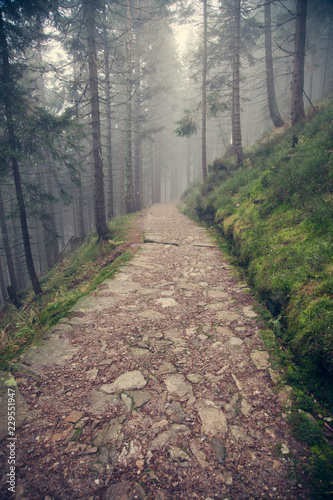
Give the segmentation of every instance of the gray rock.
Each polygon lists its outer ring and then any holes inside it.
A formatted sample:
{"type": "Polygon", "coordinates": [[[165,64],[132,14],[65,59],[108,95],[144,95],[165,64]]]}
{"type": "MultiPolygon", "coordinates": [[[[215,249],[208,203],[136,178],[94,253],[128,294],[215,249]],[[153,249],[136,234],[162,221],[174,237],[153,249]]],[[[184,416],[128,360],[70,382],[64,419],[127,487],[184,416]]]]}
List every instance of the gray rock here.
{"type": "Polygon", "coordinates": [[[119,405],[121,401],[119,397],[115,395],[109,395],[103,392],[94,390],[88,395],[88,399],[91,403],[87,409],[89,411],[96,415],[101,413],[105,411],[109,406],[115,406],[119,405]]]}
{"type": "Polygon", "coordinates": [[[232,486],[233,484],[233,480],[232,473],[229,471],[223,471],[222,476],[223,478],[223,482],[228,486],[232,486]]]}
{"type": "Polygon", "coordinates": [[[190,444],[190,447],[191,451],[203,469],[206,469],[210,467],[209,463],[206,460],[205,453],[200,450],[199,445],[192,441],[190,444]]]}
{"type": "Polygon", "coordinates": [[[182,423],[185,421],[186,417],[182,407],[179,402],[172,402],[166,412],[171,421],[175,423],[182,423]]]}
{"type": "Polygon", "coordinates": [[[176,462],[186,462],[190,460],[191,460],[188,454],[186,453],[181,449],[177,447],[173,446],[171,446],[168,451],[169,455],[171,459],[172,460],[176,462]]]}
{"type": "Polygon", "coordinates": [[[161,433],[151,442],[150,449],[152,450],[156,450],[161,449],[166,446],[173,442],[176,438],[177,437],[173,430],[168,430],[161,433]]]}
{"type": "Polygon", "coordinates": [[[148,309],[144,311],[138,314],[138,315],[140,318],[153,320],[153,321],[163,319],[165,318],[165,316],[157,311],[148,309]]]}
{"type": "Polygon", "coordinates": [[[226,455],[227,455],[225,446],[224,445],[221,440],[217,437],[213,437],[212,442],[212,446],[217,458],[218,462],[222,465],[225,461],[226,455]]]}
{"type": "Polygon", "coordinates": [[[197,411],[199,411],[199,415],[202,423],[201,432],[202,434],[214,436],[218,434],[225,435],[228,429],[226,417],[222,410],[214,408],[201,408],[197,411]]]}
{"type": "Polygon", "coordinates": [[[119,297],[115,296],[95,296],[90,295],[79,298],[75,305],[69,310],[72,312],[80,312],[101,311],[115,306],[119,301],[119,297]]]}
{"type": "Polygon", "coordinates": [[[32,345],[22,356],[22,360],[26,363],[33,366],[35,365],[39,366],[62,365],[62,366],[80,351],[80,347],[74,347],[67,339],[61,338],[55,335],[44,341],[42,345],[32,345]]]}
{"type": "Polygon", "coordinates": [[[237,440],[247,441],[247,437],[244,431],[239,426],[235,425],[231,426],[231,433],[233,437],[237,440]]]}
{"type": "Polygon", "coordinates": [[[202,382],[204,378],[201,374],[195,373],[191,373],[187,375],[187,378],[190,382],[195,384],[200,383],[202,382]]]}
{"type": "Polygon", "coordinates": [[[217,314],[217,317],[219,321],[228,322],[232,322],[237,320],[238,318],[239,320],[239,315],[228,310],[224,311],[222,311],[217,314]]]}
{"type": "Polygon", "coordinates": [[[156,300],[155,302],[158,304],[159,304],[164,308],[170,307],[174,307],[178,306],[178,304],[173,298],[169,297],[164,297],[166,298],[161,298],[156,300]]]}
{"type": "Polygon", "coordinates": [[[143,388],[147,383],[140,370],[135,370],[133,371],[127,372],[119,376],[113,383],[109,384],[105,384],[100,387],[99,390],[110,394],[117,392],[120,392],[124,390],[139,389],[143,388]]]}
{"type": "Polygon", "coordinates": [[[122,426],[123,418],[117,418],[110,420],[109,424],[108,424],[98,431],[93,441],[94,446],[98,447],[98,448],[109,443],[121,442],[123,438],[122,432],[122,426]]]}
{"type": "Polygon", "coordinates": [[[133,402],[131,398],[125,394],[121,394],[121,398],[123,402],[127,409],[127,411],[131,411],[133,402]]]}
{"type": "Polygon", "coordinates": [[[244,416],[248,416],[253,410],[253,409],[252,405],[247,402],[245,398],[242,398],[241,405],[241,412],[244,416]]]}
{"type": "Polygon", "coordinates": [[[174,365],[170,363],[166,362],[167,363],[162,363],[162,364],[157,371],[157,374],[160,375],[175,373],[177,371],[174,365]]]}
{"type": "Polygon", "coordinates": [[[151,398],[152,397],[150,393],[146,391],[141,391],[137,390],[139,391],[127,391],[126,394],[130,397],[134,404],[134,408],[138,408],[141,407],[148,402],[151,398]]]}
{"type": "Polygon", "coordinates": [[[257,316],[257,315],[253,310],[251,306],[245,306],[247,307],[243,307],[243,313],[246,317],[253,318],[257,316]]]}
{"type": "Polygon", "coordinates": [[[181,374],[171,374],[166,377],[165,382],[167,389],[169,393],[177,396],[182,397],[188,394],[190,396],[189,400],[189,404],[194,403],[195,399],[193,393],[192,385],[185,381],[185,377],[181,374]]]}
{"type": "Polygon", "coordinates": [[[243,342],[240,338],[236,337],[232,337],[230,338],[229,339],[229,343],[232,347],[236,347],[236,348],[241,346],[243,343],[243,342]]]}
{"type": "Polygon", "coordinates": [[[190,434],[191,431],[190,430],[186,425],[180,424],[173,424],[171,427],[172,430],[175,434],[180,435],[186,435],[190,434]]]}
{"type": "Polygon", "coordinates": [[[250,353],[250,356],[258,371],[259,370],[263,370],[267,369],[270,365],[269,360],[269,356],[267,352],[265,351],[261,351],[255,350],[250,353]]]}
{"type": "Polygon", "coordinates": [[[130,350],[135,357],[144,357],[149,355],[149,351],[146,349],[145,349],[138,347],[132,347],[134,348],[130,348],[130,350]]]}
{"type": "Polygon", "coordinates": [[[109,462],[109,451],[107,447],[106,446],[102,446],[99,451],[99,462],[103,464],[108,464],[109,462]]]}

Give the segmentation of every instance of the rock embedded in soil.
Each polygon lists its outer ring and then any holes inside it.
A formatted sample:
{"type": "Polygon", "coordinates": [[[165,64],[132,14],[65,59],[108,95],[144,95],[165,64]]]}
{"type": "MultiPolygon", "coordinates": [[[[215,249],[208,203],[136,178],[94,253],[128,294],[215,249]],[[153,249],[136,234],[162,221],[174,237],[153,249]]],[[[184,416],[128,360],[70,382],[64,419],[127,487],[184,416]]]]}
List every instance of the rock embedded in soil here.
{"type": "Polygon", "coordinates": [[[226,449],[220,438],[216,437],[213,437],[212,442],[212,446],[215,453],[218,461],[220,464],[224,464],[226,457],[227,454],[226,449]]]}
{"type": "Polygon", "coordinates": [[[269,356],[267,352],[265,351],[261,351],[255,350],[250,353],[250,356],[258,371],[259,370],[263,370],[267,369],[270,365],[269,360],[269,356]]]}
{"type": "Polygon", "coordinates": [[[228,432],[228,427],[226,417],[222,410],[215,408],[200,408],[198,411],[201,422],[201,433],[205,435],[215,436],[219,434],[223,436],[228,432]]]}
{"type": "Polygon", "coordinates": [[[146,386],[147,382],[140,370],[135,370],[123,374],[118,377],[113,383],[109,384],[105,384],[100,387],[99,390],[108,394],[111,394],[116,392],[120,392],[124,390],[140,389],[146,386]]]}

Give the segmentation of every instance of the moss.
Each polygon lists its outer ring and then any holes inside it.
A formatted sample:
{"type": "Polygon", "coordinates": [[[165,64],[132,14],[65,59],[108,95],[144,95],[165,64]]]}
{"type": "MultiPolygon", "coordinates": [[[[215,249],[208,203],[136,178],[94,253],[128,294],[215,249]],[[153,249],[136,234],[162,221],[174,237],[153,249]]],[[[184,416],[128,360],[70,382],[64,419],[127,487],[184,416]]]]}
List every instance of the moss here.
{"type": "MultiPolygon", "coordinates": [[[[233,262],[239,265],[255,295],[265,308],[260,312],[270,330],[261,332],[271,356],[275,353],[275,363],[283,369],[285,380],[292,385],[296,395],[292,416],[294,433],[309,446],[308,475],[312,483],[313,498],[328,498],[333,492],[332,452],[323,433],[322,425],[309,416],[333,411],[333,178],[332,142],[333,138],[333,100],[331,95],[318,105],[318,113],[311,119],[277,133],[273,129],[246,151],[242,168],[226,170],[228,177],[224,180],[212,176],[209,181],[209,193],[196,187],[196,195],[192,194],[189,215],[194,214],[221,233],[218,239],[221,248],[227,250],[233,262]],[[291,149],[293,133],[299,138],[297,148],[291,149]]],[[[187,200],[185,196],[183,205],[186,212],[187,200]]]]}

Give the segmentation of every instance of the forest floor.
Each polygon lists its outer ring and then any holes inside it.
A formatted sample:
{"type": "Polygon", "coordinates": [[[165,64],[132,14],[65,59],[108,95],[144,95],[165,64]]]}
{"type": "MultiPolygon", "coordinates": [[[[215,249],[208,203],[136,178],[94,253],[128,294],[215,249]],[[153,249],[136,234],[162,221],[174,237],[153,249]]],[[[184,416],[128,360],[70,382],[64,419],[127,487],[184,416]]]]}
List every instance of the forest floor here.
{"type": "MultiPolygon", "coordinates": [[[[301,474],[304,452],[292,436],[287,422],[288,390],[276,384],[277,374],[271,370],[269,358],[259,334],[262,324],[253,309],[253,300],[245,283],[238,278],[206,231],[178,211],[175,203],[151,206],[139,215],[132,236],[132,246],[139,248],[131,262],[90,296],[79,299],[70,316],[64,319],[47,334],[43,342],[27,350],[17,365],[17,418],[20,425],[15,434],[15,497],[8,492],[9,455],[8,438],[1,435],[0,452],[2,474],[0,498],[34,499],[160,499],[238,499],[299,499],[310,498],[301,474]],[[143,231],[145,243],[140,243],[143,231]]],[[[13,385],[11,374],[2,372],[2,380],[13,385]]]]}

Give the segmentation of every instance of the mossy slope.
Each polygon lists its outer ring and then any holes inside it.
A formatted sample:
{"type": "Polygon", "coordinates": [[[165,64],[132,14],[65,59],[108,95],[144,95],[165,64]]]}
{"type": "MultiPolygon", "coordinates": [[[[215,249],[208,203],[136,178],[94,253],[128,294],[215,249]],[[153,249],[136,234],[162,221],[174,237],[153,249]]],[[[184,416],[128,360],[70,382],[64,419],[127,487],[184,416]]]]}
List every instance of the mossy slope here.
{"type": "Polygon", "coordinates": [[[245,267],[250,284],[281,326],[277,331],[283,342],[291,351],[296,361],[303,371],[304,379],[314,393],[333,409],[333,201],[332,197],[333,179],[333,98],[326,98],[312,117],[296,127],[289,127],[269,133],[248,150],[242,168],[236,169],[229,157],[216,161],[205,183],[187,190],[182,199],[182,210],[190,216],[204,220],[217,227],[226,239],[239,264],[245,267]],[[292,147],[294,134],[298,140],[297,146],[292,147]]]}

